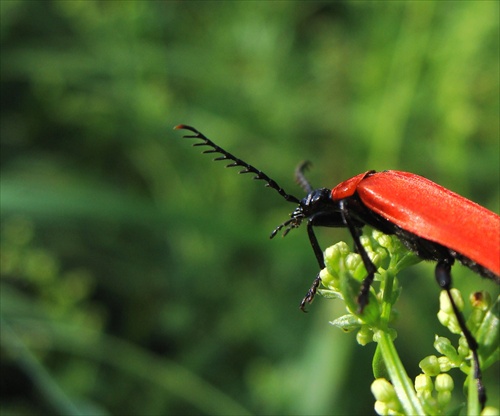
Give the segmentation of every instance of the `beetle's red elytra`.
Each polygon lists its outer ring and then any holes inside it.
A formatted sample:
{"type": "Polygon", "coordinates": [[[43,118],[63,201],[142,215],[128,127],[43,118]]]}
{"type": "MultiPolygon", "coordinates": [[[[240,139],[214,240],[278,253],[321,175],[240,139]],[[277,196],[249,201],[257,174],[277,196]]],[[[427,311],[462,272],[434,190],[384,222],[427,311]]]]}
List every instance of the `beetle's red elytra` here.
{"type": "Polygon", "coordinates": [[[369,171],[344,181],[332,189],[331,198],[336,201],[350,197],[357,193],[364,205],[387,220],[413,234],[439,244],[457,252],[493,273],[493,278],[497,280],[500,273],[500,217],[487,209],[425,178],[412,173],[388,170],[381,172],[369,171]]]}
{"type": "MultiPolygon", "coordinates": [[[[348,228],[357,251],[360,255],[367,272],[362,284],[358,299],[359,309],[361,313],[368,302],[369,292],[376,270],[359,238],[363,227],[368,225],[387,234],[396,235],[406,247],[424,259],[436,262],[435,277],[440,287],[446,291],[461,329],[472,353],[474,369],[473,376],[476,380],[479,400],[483,408],[486,401],[486,392],[483,385],[477,350],[478,344],[466,325],[465,320],[456,305],[450,291],[452,286],[451,269],[456,259],[475,272],[500,284],[500,216],[469,200],[423,177],[412,173],[388,170],[383,172],[367,171],[340,183],[332,189],[324,188],[314,189],[303,174],[309,162],[302,163],[295,171],[296,181],[308,194],[301,200],[288,193],[266,174],[221,148],[194,128],[186,125],[178,125],[174,129],[184,129],[194,133],[183,137],[202,140],[193,145],[209,147],[202,153],[217,153],[221,155],[213,160],[226,160],[230,162],[227,167],[242,167],[241,173],[253,173],[254,179],[264,181],[267,186],[275,190],[287,201],[298,204],[288,220],[275,228],[270,237],[274,237],[283,229],[283,236],[306,220],[308,236],[320,269],[325,267],[323,255],[314,231],[315,226],[348,228]]],[[[321,281],[319,271],[313,283],[300,305],[302,310],[313,300],[321,281]]]]}

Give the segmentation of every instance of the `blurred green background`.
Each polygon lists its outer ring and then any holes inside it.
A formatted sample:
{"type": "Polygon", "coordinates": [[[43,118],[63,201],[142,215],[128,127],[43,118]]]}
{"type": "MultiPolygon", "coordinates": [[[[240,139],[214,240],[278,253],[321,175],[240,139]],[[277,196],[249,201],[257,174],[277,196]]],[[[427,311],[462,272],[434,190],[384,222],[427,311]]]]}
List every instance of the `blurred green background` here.
{"type": "MultiPolygon", "coordinates": [[[[226,149],[267,172],[291,194],[303,195],[292,178],[295,165],[304,158],[315,163],[309,175],[314,186],[331,186],[367,169],[399,169],[419,173],[499,213],[499,3],[495,1],[399,2],[299,2],[0,1],[1,10],[1,397],[1,414],[68,414],[151,415],[184,414],[373,414],[371,359],[375,345],[358,346],[354,334],[344,334],[327,323],[345,312],[341,303],[318,297],[307,315],[297,310],[318,269],[304,229],[270,242],[268,235],[294,209],[273,192],[200,154],[173,126],[180,123],[193,125],[226,149]]],[[[412,379],[419,373],[418,360],[433,352],[434,333],[449,336],[437,322],[438,292],[431,265],[419,264],[404,276],[396,345],[412,379]]],[[[455,283],[465,294],[482,287],[498,294],[498,288],[462,266],[454,267],[455,283]]],[[[485,373],[492,405],[499,406],[498,367],[485,373]]],[[[322,247],[350,238],[343,230],[319,230],[322,247]]],[[[464,399],[457,385],[455,405],[464,399]]]]}

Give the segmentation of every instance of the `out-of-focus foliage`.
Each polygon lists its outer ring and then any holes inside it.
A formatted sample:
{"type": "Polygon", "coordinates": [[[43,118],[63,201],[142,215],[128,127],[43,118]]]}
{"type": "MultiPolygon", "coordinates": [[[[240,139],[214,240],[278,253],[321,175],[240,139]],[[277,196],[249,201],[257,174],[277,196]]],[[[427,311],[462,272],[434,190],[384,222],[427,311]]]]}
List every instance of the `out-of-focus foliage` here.
{"type": "MultiPolygon", "coordinates": [[[[307,315],[299,314],[297,306],[318,270],[304,230],[293,231],[285,240],[268,241],[268,233],[294,209],[273,192],[197,153],[173,126],[180,123],[191,124],[235,154],[264,170],[290,192],[302,195],[291,177],[296,163],[306,158],[315,162],[310,175],[315,186],[331,186],[366,169],[400,169],[422,174],[492,209],[499,211],[499,2],[293,2],[25,1],[1,0],[1,42],[1,414],[365,414],[373,411],[370,363],[373,347],[359,348],[354,339],[327,324],[344,311],[318,298],[307,315]]],[[[432,278],[432,266],[421,265],[402,284],[398,341],[403,358],[418,375],[418,357],[432,352],[439,291],[432,278]]],[[[497,289],[459,265],[454,272],[461,290],[497,289]]],[[[323,246],[349,236],[341,230],[319,233],[323,246]]],[[[498,378],[486,377],[491,403],[498,407],[498,378]]]]}

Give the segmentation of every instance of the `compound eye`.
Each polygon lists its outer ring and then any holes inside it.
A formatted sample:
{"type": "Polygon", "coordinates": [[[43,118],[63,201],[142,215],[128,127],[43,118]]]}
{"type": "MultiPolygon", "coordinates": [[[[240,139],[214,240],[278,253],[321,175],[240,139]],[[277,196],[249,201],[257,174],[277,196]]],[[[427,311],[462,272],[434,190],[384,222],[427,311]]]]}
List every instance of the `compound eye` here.
{"type": "Polygon", "coordinates": [[[328,193],[324,193],[325,189],[314,190],[311,196],[311,200],[309,201],[314,204],[322,202],[327,198],[328,193]]]}
{"type": "Polygon", "coordinates": [[[316,194],[313,197],[312,202],[316,204],[316,203],[321,202],[322,198],[322,195],[318,193],[314,193],[316,194]]]}

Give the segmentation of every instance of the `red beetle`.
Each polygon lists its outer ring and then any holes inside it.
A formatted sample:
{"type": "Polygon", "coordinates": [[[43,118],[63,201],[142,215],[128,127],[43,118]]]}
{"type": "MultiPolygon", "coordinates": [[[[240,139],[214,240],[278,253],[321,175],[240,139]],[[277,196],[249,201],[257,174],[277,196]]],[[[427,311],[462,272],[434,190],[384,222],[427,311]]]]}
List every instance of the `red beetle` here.
{"type": "MultiPolygon", "coordinates": [[[[477,380],[479,399],[483,407],[486,400],[485,388],[482,384],[477,350],[478,344],[466,326],[463,316],[458,309],[451,295],[451,268],[456,260],[482,276],[500,283],[500,216],[473,202],[423,177],[410,173],[397,171],[365,172],[343,182],[331,189],[323,188],[313,189],[304,175],[305,163],[296,170],[296,180],[308,194],[301,200],[287,193],[273,180],[264,173],[221,148],[195,129],[185,125],[178,125],[175,129],[187,129],[195,134],[184,137],[203,140],[193,146],[210,146],[204,153],[218,153],[222,155],[213,160],[229,160],[227,167],[243,167],[242,173],[254,173],[254,179],[266,181],[266,186],[276,190],[285,200],[298,204],[291,217],[272,232],[271,239],[283,228],[285,236],[291,229],[299,227],[303,220],[307,220],[307,232],[320,269],[325,267],[322,251],[312,227],[319,226],[348,228],[368,274],[363,281],[358,299],[361,312],[366,305],[376,269],[359,239],[363,225],[369,225],[387,234],[394,234],[411,250],[423,259],[436,261],[435,275],[438,283],[447,293],[461,329],[473,354],[474,376],[477,380]]],[[[321,280],[319,272],[299,307],[304,310],[306,304],[312,302],[321,280]]]]}

